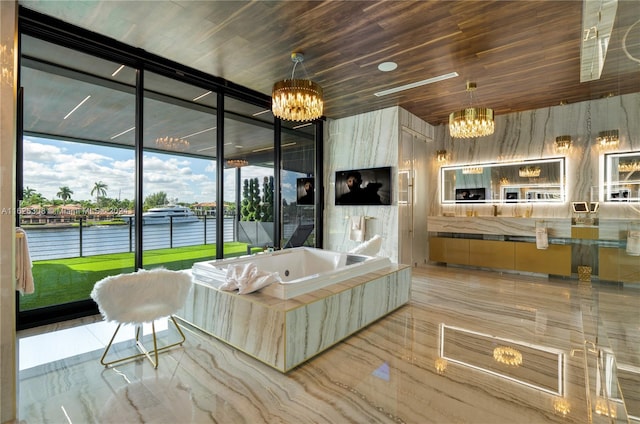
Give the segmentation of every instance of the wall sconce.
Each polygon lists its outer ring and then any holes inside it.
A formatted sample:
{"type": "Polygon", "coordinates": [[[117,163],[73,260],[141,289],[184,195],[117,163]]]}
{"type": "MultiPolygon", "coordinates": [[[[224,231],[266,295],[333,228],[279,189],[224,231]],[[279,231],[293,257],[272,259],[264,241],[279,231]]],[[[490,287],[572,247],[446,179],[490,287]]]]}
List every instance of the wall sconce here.
{"type": "Polygon", "coordinates": [[[610,130],[600,131],[596,141],[599,147],[603,150],[610,149],[616,147],[619,143],[619,133],[618,128],[614,130],[610,130]]]}
{"type": "Polygon", "coordinates": [[[446,150],[437,150],[436,155],[437,162],[442,163],[446,163],[448,160],[448,154],[446,150]]]}
{"type": "Polygon", "coordinates": [[[569,151],[570,148],[572,143],[572,137],[569,135],[564,135],[556,137],[555,142],[555,150],[558,152],[565,152],[569,151]]]}

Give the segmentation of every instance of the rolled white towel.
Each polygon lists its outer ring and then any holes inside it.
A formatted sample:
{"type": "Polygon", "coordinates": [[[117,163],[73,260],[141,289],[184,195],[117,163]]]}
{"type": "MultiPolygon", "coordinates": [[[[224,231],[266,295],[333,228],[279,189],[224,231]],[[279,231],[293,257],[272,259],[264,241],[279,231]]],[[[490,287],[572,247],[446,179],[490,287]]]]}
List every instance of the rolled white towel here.
{"type": "Polygon", "coordinates": [[[547,229],[545,228],[537,228],[536,231],[536,245],[537,249],[539,249],[543,250],[548,248],[548,236],[547,229]]]}
{"type": "Polygon", "coordinates": [[[380,235],[374,235],[372,238],[362,243],[349,251],[349,253],[358,254],[369,256],[373,256],[377,255],[381,248],[383,239],[380,235]]]}
{"type": "Polygon", "coordinates": [[[221,290],[232,291],[237,289],[239,294],[246,294],[254,292],[275,282],[281,282],[278,272],[272,272],[262,271],[258,269],[255,263],[248,263],[246,264],[228,265],[225,282],[219,287],[221,290]]]}

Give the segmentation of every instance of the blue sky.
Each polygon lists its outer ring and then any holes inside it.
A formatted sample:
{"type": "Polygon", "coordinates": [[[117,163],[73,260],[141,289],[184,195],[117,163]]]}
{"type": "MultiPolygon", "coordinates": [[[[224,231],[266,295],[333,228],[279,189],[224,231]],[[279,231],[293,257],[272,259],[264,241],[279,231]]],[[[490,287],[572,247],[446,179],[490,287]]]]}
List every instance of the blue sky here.
{"type": "MultiPolygon", "coordinates": [[[[73,192],[72,199],[77,200],[88,200],[93,198],[91,191],[97,181],[101,181],[108,186],[107,197],[133,200],[134,196],[134,150],[46,139],[26,136],[24,140],[24,186],[34,189],[48,199],[57,199],[56,194],[62,186],[69,186],[73,192]]],[[[215,201],[216,180],[215,175],[215,162],[207,160],[145,152],[144,157],[144,196],[163,190],[170,199],[190,203],[215,201]]],[[[282,184],[283,196],[287,202],[295,201],[295,179],[303,175],[284,171],[282,184]]],[[[264,176],[273,175],[271,169],[253,166],[242,167],[242,179],[258,177],[261,183],[264,176]]],[[[225,170],[225,200],[235,200],[234,188],[235,182],[234,169],[225,170]]]]}

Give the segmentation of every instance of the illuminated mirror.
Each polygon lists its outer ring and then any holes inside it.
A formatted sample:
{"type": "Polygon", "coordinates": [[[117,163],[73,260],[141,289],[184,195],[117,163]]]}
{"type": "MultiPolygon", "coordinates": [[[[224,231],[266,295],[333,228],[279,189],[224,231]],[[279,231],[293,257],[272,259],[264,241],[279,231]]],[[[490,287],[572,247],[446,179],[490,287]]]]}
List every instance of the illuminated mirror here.
{"type": "Polygon", "coordinates": [[[565,203],[565,158],[551,158],[538,160],[502,163],[484,163],[459,166],[441,166],[441,200],[442,204],[462,203],[565,203]]]}
{"type": "Polygon", "coordinates": [[[604,202],[636,202],[640,201],[640,152],[627,152],[625,153],[613,153],[605,154],[605,169],[604,202]]]}

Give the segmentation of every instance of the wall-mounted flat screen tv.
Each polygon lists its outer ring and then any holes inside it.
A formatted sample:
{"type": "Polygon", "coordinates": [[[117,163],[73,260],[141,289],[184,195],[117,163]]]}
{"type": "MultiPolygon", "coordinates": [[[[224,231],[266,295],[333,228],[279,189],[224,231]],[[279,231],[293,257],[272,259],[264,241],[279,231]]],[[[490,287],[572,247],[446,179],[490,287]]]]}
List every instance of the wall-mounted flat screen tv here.
{"type": "Polygon", "coordinates": [[[359,169],[340,171],[336,171],[335,186],[335,205],[391,205],[392,192],[391,187],[391,167],[380,167],[376,168],[359,169]]]}
{"type": "Polygon", "coordinates": [[[483,202],[486,198],[486,188],[462,188],[458,189],[455,189],[455,193],[456,203],[470,203],[483,202]]]}
{"type": "Polygon", "coordinates": [[[307,177],[305,178],[298,178],[296,181],[297,205],[314,205],[314,193],[315,185],[313,177],[307,177]]]}

